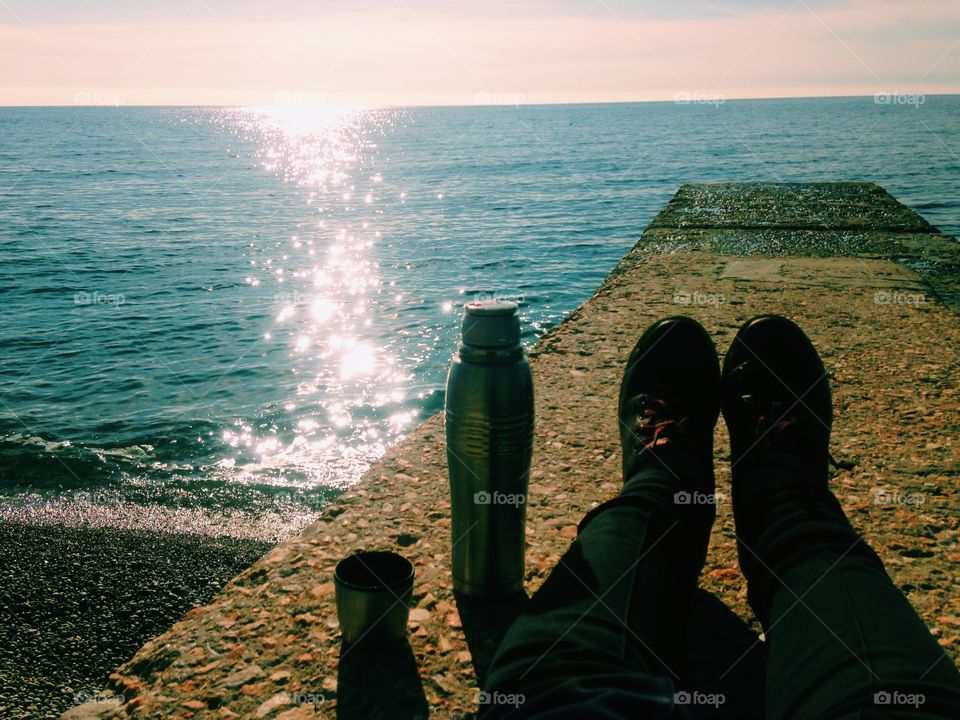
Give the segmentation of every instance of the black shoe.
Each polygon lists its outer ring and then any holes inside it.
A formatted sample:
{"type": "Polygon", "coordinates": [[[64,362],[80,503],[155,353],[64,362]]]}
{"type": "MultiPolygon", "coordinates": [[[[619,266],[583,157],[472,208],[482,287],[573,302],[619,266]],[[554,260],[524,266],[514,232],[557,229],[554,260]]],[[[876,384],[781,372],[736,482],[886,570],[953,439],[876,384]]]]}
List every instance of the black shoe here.
{"type": "Polygon", "coordinates": [[[705,562],[712,525],[717,513],[713,467],[713,434],[720,410],[720,368],[715,347],[705,328],[688,317],[673,317],[655,323],[643,334],[630,355],[621,386],[618,411],[623,457],[624,496],[651,494],[653,498],[663,498],[666,491],[670,496],[670,514],[685,540],[677,547],[676,563],[684,569],[678,573],[683,591],[677,590],[677,603],[696,585],[696,579],[705,562]]]}
{"type": "Polygon", "coordinates": [[[713,495],[713,436],[720,405],[720,372],[715,346],[705,329],[695,320],[680,316],[657,321],[643,334],[630,355],[621,385],[618,413],[623,454],[623,475],[625,483],[649,464],[663,466],[677,478],[677,492],[701,492],[713,495]]]}
{"type": "Polygon", "coordinates": [[[779,564],[802,550],[791,531],[802,524],[819,528],[815,540],[805,539],[800,543],[814,542],[821,551],[832,546],[839,557],[853,552],[875,559],[867,544],[861,543],[828,485],[829,444],[832,422],[832,405],[827,373],[816,349],[796,324],[780,316],[769,315],[751,319],[741,328],[728,351],[723,366],[723,412],[730,434],[732,469],[732,498],[740,568],[747,580],[749,602],[765,627],[769,627],[779,564]]]}
{"type": "Polygon", "coordinates": [[[726,355],[723,366],[723,412],[730,434],[732,466],[736,485],[738,466],[771,451],[790,456],[810,470],[807,474],[826,482],[829,442],[832,423],[832,405],[827,373],[817,351],[801,329],[792,321],[776,315],[765,315],[749,320],[739,331],[726,355]]]}

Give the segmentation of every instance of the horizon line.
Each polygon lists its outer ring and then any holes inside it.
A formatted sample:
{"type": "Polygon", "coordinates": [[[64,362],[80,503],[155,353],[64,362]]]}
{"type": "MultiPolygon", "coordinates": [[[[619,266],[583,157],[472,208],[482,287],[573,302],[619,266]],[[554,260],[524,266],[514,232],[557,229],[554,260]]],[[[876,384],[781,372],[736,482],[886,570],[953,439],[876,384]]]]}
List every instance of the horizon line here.
{"type": "MultiPolygon", "coordinates": [[[[742,96],[732,97],[723,94],[697,91],[693,93],[679,92],[672,98],[658,99],[577,101],[557,102],[499,102],[387,104],[349,103],[284,104],[275,103],[259,104],[215,103],[188,104],[184,103],[150,104],[127,103],[123,102],[42,104],[5,104],[0,101],[0,109],[102,108],[107,109],[132,108],[291,108],[313,109],[322,108],[395,109],[432,108],[534,107],[547,106],[664,104],[690,105],[707,104],[722,104],[728,102],[774,100],[851,99],[876,97],[885,95],[894,96],[930,96],[947,97],[960,95],[960,90],[950,92],[921,92],[879,91],[868,94],[742,96]],[[686,95],[687,99],[679,98],[680,95],[686,95]]],[[[123,94],[103,91],[106,96],[123,94]]],[[[523,93],[515,93],[511,95],[523,97],[523,93]]]]}

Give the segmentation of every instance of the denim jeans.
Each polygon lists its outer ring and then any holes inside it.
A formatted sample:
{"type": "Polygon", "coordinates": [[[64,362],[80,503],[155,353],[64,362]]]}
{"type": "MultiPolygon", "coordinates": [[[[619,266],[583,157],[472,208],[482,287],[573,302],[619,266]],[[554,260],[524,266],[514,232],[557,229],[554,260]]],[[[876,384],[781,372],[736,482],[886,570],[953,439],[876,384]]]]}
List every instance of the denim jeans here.
{"type": "MultiPolygon", "coordinates": [[[[480,718],[680,718],[719,717],[731,699],[709,687],[690,686],[691,662],[684,638],[703,552],[702,530],[711,521],[701,505],[675,502],[679,479],[672,472],[694,472],[679,458],[669,466],[650,462],[627,482],[620,496],[593,510],[581,524],[579,535],[504,638],[490,667],[480,718]]],[[[741,563],[748,582],[748,597],[764,629],[765,672],[762,660],[751,688],[755,717],[825,720],[833,718],[960,718],[960,674],[886,573],[879,559],[850,525],[834,496],[825,488],[810,491],[808,474],[817,471],[766,449],[753,454],[735,473],[734,499],[741,563]]],[[[726,673],[731,673],[740,660],[735,658],[726,673]]]]}

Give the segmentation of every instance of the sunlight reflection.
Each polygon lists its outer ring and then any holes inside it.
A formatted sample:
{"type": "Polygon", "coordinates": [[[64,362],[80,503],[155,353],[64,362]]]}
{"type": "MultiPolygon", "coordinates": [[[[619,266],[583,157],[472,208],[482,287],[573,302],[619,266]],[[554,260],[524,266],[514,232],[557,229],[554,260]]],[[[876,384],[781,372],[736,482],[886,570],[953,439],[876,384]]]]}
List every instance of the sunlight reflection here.
{"type": "Polygon", "coordinates": [[[374,347],[367,343],[361,342],[352,342],[348,348],[341,356],[340,375],[342,379],[348,379],[370,375],[374,371],[376,351],[374,347]]]}
{"type": "Polygon", "coordinates": [[[338,304],[325,298],[319,298],[314,300],[311,306],[311,312],[313,319],[319,323],[325,323],[333,317],[339,308],[338,304]]]}
{"type": "MultiPolygon", "coordinates": [[[[296,395],[252,422],[238,418],[233,428],[224,431],[223,440],[237,455],[222,459],[220,466],[241,471],[242,477],[255,479],[267,468],[284,473],[290,470],[319,482],[351,480],[406,431],[419,417],[406,390],[410,377],[387,351],[378,329],[378,298],[382,285],[376,257],[372,253],[382,236],[376,228],[380,199],[375,191],[384,179],[382,173],[368,166],[376,147],[371,138],[392,116],[387,112],[347,107],[251,107],[235,112],[231,119],[239,131],[257,139],[259,163],[265,170],[304,190],[304,199],[316,218],[272,243],[251,243],[247,284],[262,295],[273,293],[271,318],[260,337],[272,347],[283,348],[296,381],[296,395]]],[[[445,311],[452,311],[452,303],[444,304],[445,311]]]]}

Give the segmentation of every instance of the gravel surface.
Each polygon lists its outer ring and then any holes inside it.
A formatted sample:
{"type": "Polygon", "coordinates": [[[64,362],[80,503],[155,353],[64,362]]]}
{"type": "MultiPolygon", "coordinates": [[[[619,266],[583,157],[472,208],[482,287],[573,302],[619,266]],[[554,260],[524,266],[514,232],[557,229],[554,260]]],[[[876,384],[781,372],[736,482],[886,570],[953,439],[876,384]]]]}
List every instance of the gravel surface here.
{"type": "Polygon", "coordinates": [[[133,531],[32,526],[14,523],[0,523],[0,718],[57,718],[69,707],[93,698],[106,686],[109,673],[150,638],[165,631],[190,608],[208,603],[227,581],[271,548],[268,543],[133,531]]]}

